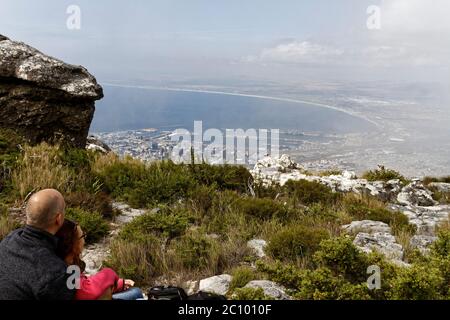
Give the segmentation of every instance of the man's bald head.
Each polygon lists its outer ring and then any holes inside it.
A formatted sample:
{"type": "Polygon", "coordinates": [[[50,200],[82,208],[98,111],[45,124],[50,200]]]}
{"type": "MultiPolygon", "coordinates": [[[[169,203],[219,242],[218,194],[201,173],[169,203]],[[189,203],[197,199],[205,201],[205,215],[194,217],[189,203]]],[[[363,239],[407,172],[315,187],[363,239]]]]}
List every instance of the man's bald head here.
{"type": "Polygon", "coordinates": [[[27,224],[34,227],[56,233],[60,226],[60,219],[64,220],[65,206],[65,202],[61,193],[53,189],[45,189],[36,193],[28,200],[26,208],[27,224]],[[62,217],[58,217],[59,214],[62,217]]]}

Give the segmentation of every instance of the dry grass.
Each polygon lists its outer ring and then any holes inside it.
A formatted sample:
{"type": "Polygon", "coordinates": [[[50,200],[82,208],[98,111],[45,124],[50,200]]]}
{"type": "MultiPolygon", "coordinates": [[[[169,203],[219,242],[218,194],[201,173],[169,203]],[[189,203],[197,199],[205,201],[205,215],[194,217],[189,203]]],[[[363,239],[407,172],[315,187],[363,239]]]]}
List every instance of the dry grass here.
{"type": "Polygon", "coordinates": [[[84,177],[75,176],[70,170],[61,163],[58,153],[58,146],[51,146],[45,143],[43,143],[35,147],[27,146],[24,147],[24,153],[12,175],[12,183],[15,190],[17,190],[21,198],[24,199],[28,193],[34,190],[38,190],[48,188],[54,188],[64,193],[68,193],[74,190],[78,181],[84,177]]]}
{"type": "Polygon", "coordinates": [[[17,222],[5,215],[0,215],[0,241],[12,231],[18,227],[19,226],[17,222]]]}
{"type": "Polygon", "coordinates": [[[168,243],[160,238],[154,236],[154,241],[134,242],[118,239],[114,241],[111,246],[111,254],[105,264],[116,270],[121,276],[133,279],[140,285],[158,285],[163,284],[180,285],[184,282],[190,280],[203,278],[222,273],[241,264],[244,258],[250,255],[250,251],[245,242],[228,240],[221,241],[211,240],[212,245],[206,249],[204,253],[199,255],[198,249],[190,243],[186,241],[184,237],[175,239],[168,243]]]}
{"type": "Polygon", "coordinates": [[[399,244],[403,247],[404,252],[404,256],[407,258],[412,253],[413,249],[411,248],[410,241],[413,235],[412,233],[407,231],[408,230],[401,230],[396,233],[396,239],[399,244]]]}
{"type": "Polygon", "coordinates": [[[128,156],[122,158],[117,155],[116,154],[111,152],[111,153],[104,154],[100,154],[96,155],[95,159],[96,160],[92,163],[91,168],[94,173],[99,173],[103,171],[105,167],[112,166],[112,165],[121,163],[122,164],[127,165],[142,166],[144,163],[141,161],[128,156]]]}

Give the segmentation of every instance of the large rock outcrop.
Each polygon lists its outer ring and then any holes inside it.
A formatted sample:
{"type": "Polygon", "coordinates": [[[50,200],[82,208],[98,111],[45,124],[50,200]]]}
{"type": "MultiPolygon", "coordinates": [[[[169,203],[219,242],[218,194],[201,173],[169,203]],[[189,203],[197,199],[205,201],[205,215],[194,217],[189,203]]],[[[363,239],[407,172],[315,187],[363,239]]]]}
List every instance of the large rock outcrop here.
{"type": "Polygon", "coordinates": [[[103,90],[94,77],[84,68],[80,66],[71,65],[57,59],[50,57],[23,43],[13,41],[4,36],[0,35],[0,127],[13,129],[32,144],[38,143],[42,141],[67,143],[79,147],[85,147],[88,133],[95,109],[95,101],[103,98],[103,90]]]}

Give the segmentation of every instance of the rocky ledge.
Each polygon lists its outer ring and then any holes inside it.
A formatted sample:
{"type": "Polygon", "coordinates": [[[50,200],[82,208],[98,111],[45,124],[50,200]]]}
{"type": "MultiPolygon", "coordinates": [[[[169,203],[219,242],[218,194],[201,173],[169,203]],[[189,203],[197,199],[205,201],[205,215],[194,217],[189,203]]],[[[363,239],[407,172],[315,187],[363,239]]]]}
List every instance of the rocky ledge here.
{"type": "Polygon", "coordinates": [[[4,36],[0,35],[0,127],[12,129],[23,136],[29,143],[34,144],[44,141],[51,142],[66,142],[77,147],[84,147],[95,109],[95,101],[103,98],[103,90],[94,77],[82,66],[71,65],[46,55],[35,49],[21,42],[13,41],[4,36]]]}
{"type": "MultiPolygon", "coordinates": [[[[345,171],[340,174],[326,176],[312,175],[305,170],[300,164],[294,162],[286,154],[277,159],[267,157],[259,161],[251,171],[253,177],[266,185],[275,184],[283,185],[290,180],[301,180],[314,181],[326,185],[336,192],[353,192],[359,194],[369,194],[385,202],[388,210],[401,212],[409,219],[409,223],[415,226],[417,230],[410,240],[409,247],[417,249],[426,254],[429,246],[436,240],[436,230],[439,225],[449,221],[450,205],[439,204],[432,198],[433,192],[426,187],[420,179],[414,179],[404,187],[399,179],[387,181],[369,181],[365,179],[358,179],[354,172],[345,171]]],[[[395,263],[402,266],[408,266],[403,260],[405,248],[400,245],[387,224],[377,221],[363,220],[365,221],[354,221],[348,225],[342,226],[343,230],[349,234],[354,235],[354,244],[364,252],[378,251],[395,263]]],[[[428,186],[442,191],[450,190],[450,185],[445,183],[433,183],[428,186]]]]}

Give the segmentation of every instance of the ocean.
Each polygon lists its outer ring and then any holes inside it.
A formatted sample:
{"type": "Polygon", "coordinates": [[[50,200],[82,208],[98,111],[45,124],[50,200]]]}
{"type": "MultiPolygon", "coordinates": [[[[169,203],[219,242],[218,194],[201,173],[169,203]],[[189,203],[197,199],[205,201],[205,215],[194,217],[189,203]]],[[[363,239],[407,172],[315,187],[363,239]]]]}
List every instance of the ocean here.
{"type": "Polygon", "coordinates": [[[97,102],[95,115],[91,127],[91,132],[109,132],[149,128],[170,129],[182,128],[192,130],[194,121],[202,121],[205,129],[211,128],[226,129],[265,129],[298,130],[302,132],[314,132],[326,134],[335,134],[358,133],[374,130],[375,126],[366,120],[340,111],[307,103],[288,101],[281,101],[268,98],[203,92],[192,92],[110,86],[104,86],[105,98],[97,102]]]}

